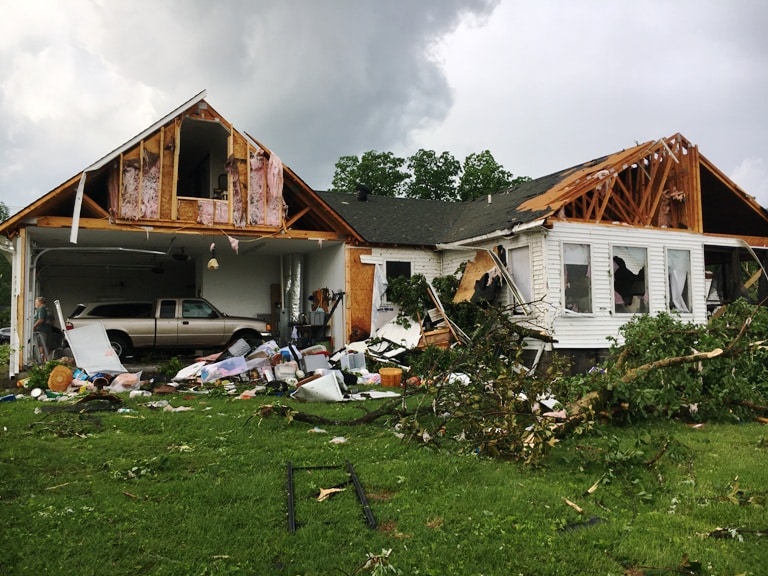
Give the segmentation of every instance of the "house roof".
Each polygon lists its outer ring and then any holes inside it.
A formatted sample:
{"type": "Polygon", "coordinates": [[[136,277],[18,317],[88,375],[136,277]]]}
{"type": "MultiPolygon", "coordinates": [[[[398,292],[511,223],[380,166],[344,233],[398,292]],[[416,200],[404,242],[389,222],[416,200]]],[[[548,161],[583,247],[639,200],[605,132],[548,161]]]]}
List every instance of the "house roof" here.
{"type": "Polygon", "coordinates": [[[357,200],[356,195],[340,192],[321,191],[316,194],[351,227],[357,231],[368,243],[410,246],[434,246],[445,234],[446,230],[453,226],[457,216],[456,204],[443,201],[369,195],[366,201],[357,200]]]}
{"type": "Polygon", "coordinates": [[[710,233],[768,238],[768,212],[720,171],[679,133],[667,138],[647,142],[532,180],[492,195],[461,203],[376,196],[369,196],[367,202],[356,201],[353,195],[330,192],[318,193],[344,220],[371,244],[434,245],[476,240],[498,233],[511,232],[517,226],[552,217],[570,217],[576,221],[620,221],[635,226],[669,226],[658,223],[658,205],[676,184],[686,191],[687,197],[679,203],[684,214],[671,226],[710,233]],[[734,224],[733,214],[738,214],[739,224],[734,224]]]}

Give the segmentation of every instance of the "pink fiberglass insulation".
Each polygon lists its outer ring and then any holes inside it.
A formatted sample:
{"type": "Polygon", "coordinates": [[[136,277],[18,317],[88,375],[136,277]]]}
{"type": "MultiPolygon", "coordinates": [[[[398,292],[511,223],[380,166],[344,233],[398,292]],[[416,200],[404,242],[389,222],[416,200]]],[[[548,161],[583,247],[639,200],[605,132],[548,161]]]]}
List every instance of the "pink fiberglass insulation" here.
{"type": "Polygon", "coordinates": [[[158,154],[144,150],[143,159],[143,173],[141,191],[141,197],[143,217],[149,219],[157,219],[159,216],[159,194],[160,172],[160,156],[158,154]]]}
{"type": "Polygon", "coordinates": [[[280,159],[274,153],[270,155],[267,171],[267,196],[266,219],[266,224],[272,226],[280,226],[282,223],[283,209],[283,200],[282,196],[283,184],[283,165],[280,159]]]}
{"type": "Polygon", "coordinates": [[[231,156],[225,164],[225,171],[232,177],[232,195],[233,217],[233,225],[239,228],[245,228],[245,219],[243,211],[243,191],[236,159],[231,156]]]}
{"type": "Polygon", "coordinates": [[[198,200],[198,215],[197,222],[203,224],[208,225],[212,225],[214,220],[213,215],[213,200],[198,200]]]}
{"type": "Polygon", "coordinates": [[[252,225],[264,224],[266,222],[265,205],[265,181],[266,169],[264,153],[260,148],[255,151],[250,151],[249,164],[250,181],[248,197],[248,223],[252,225]]]}
{"type": "Polygon", "coordinates": [[[125,219],[138,220],[141,214],[140,205],[139,183],[140,169],[140,164],[137,158],[132,160],[125,160],[123,164],[123,172],[121,198],[120,216],[125,219]]]}

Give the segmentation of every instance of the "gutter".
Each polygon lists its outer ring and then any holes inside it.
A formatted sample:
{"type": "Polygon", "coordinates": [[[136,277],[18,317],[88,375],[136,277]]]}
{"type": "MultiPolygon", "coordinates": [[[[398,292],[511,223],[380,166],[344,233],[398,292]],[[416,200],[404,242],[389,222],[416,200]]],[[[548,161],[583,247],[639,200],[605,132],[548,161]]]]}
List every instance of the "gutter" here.
{"type": "Polygon", "coordinates": [[[544,226],[546,220],[542,218],[529,222],[521,223],[516,225],[511,228],[500,230],[487,234],[470,238],[460,241],[448,243],[440,243],[435,245],[437,250],[473,250],[477,249],[472,244],[479,242],[501,238],[508,238],[522,232],[544,226]]]}

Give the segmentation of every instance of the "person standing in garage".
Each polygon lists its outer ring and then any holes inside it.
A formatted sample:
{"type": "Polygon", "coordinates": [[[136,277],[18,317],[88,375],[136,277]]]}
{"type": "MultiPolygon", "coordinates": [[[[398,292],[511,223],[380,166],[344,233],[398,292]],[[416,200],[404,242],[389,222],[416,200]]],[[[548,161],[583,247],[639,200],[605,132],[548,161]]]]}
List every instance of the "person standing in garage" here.
{"type": "Polygon", "coordinates": [[[47,354],[50,343],[50,336],[53,331],[52,317],[46,305],[46,299],[41,296],[35,299],[35,314],[34,318],[33,331],[39,351],[39,357],[43,362],[47,361],[47,354]]]}

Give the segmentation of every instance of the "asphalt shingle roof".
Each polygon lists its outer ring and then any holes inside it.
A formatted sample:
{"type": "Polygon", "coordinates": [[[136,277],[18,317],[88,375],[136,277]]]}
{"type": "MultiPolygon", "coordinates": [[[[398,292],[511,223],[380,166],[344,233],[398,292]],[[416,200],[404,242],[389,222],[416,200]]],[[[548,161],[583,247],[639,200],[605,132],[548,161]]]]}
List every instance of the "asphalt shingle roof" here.
{"type": "Polygon", "coordinates": [[[366,201],[357,200],[354,194],[324,191],[316,193],[324,201],[369,243],[411,246],[430,246],[439,243],[456,218],[461,204],[439,201],[369,195],[366,201]]]}
{"type": "Polygon", "coordinates": [[[553,187],[574,169],[568,169],[524,183],[514,188],[493,195],[489,204],[487,196],[466,202],[455,202],[369,195],[367,201],[359,201],[354,194],[335,192],[317,192],[319,196],[367,241],[373,243],[424,246],[460,241],[511,228],[517,224],[533,221],[551,213],[552,209],[530,210],[518,210],[519,206],[529,199],[539,196],[553,187]]]}

